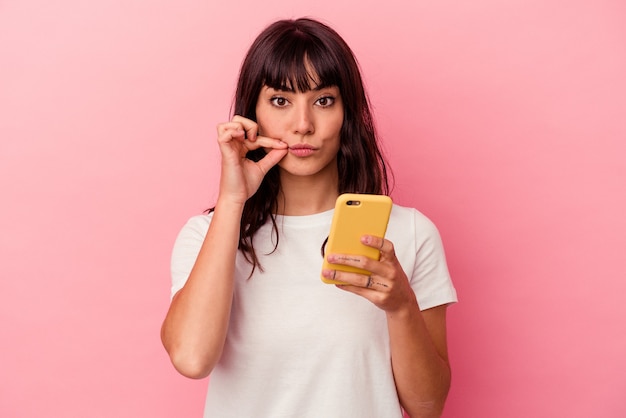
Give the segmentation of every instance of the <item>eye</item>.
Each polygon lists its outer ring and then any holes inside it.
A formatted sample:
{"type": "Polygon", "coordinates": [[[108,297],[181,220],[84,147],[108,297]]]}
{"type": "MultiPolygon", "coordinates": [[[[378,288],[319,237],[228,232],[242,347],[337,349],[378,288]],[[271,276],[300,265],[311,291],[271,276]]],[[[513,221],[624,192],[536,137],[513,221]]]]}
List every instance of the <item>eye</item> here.
{"type": "Polygon", "coordinates": [[[319,106],[324,107],[329,107],[333,105],[335,101],[335,98],[331,96],[322,96],[324,97],[320,97],[316,102],[319,106]]]}
{"type": "Polygon", "coordinates": [[[275,106],[278,107],[284,107],[288,104],[288,100],[285,98],[281,96],[275,96],[270,99],[270,103],[275,106]]]}

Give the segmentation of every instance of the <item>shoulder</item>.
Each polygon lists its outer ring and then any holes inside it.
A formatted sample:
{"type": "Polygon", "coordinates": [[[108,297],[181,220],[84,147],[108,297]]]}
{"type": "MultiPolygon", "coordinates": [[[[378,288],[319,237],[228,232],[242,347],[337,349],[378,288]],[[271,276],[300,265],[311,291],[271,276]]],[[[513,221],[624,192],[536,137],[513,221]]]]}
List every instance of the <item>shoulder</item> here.
{"type": "Polygon", "coordinates": [[[408,207],[394,204],[392,210],[389,222],[389,232],[398,232],[406,234],[408,232],[413,232],[419,236],[438,236],[438,231],[436,226],[428,217],[418,210],[412,207],[408,207]]]}
{"type": "Polygon", "coordinates": [[[187,220],[180,230],[174,243],[173,254],[174,258],[189,253],[196,255],[207,233],[212,217],[212,213],[206,214],[193,216],[187,220]]]}
{"type": "Polygon", "coordinates": [[[211,211],[211,213],[198,215],[193,216],[188,219],[181,229],[179,233],[179,238],[183,237],[187,237],[200,236],[203,238],[205,236],[211,221],[213,214],[211,211]]]}
{"type": "Polygon", "coordinates": [[[415,208],[402,206],[394,204],[387,230],[386,237],[393,242],[397,250],[401,247],[414,254],[427,254],[435,252],[443,252],[443,245],[439,231],[435,224],[425,215],[415,208]]]}

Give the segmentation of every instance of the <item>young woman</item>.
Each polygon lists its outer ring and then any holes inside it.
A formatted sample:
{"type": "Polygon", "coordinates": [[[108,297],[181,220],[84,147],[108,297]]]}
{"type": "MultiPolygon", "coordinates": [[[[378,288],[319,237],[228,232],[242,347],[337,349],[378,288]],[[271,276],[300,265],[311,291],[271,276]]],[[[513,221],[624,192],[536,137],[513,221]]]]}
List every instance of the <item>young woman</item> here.
{"type": "Polygon", "coordinates": [[[387,168],[376,139],[373,121],[356,60],[348,46],[334,30],[312,19],[282,20],[267,27],[253,43],[241,67],[232,120],[218,125],[217,137],[222,159],[219,193],[215,207],[206,215],[191,217],[178,236],[172,255],[172,302],[162,328],[162,341],[177,371],[195,379],[211,375],[204,417],[344,417],[400,418],[404,409],[412,418],[440,416],[451,383],[446,341],[446,305],[456,301],[439,235],[433,224],[415,209],[394,205],[386,237],[363,236],[362,243],[380,250],[380,260],[328,253],[329,262],[366,268],[371,276],[322,269],[322,248],[329,232],[336,197],[345,192],[388,194],[387,168]],[[348,284],[328,285],[320,280],[320,273],[348,284]]]}

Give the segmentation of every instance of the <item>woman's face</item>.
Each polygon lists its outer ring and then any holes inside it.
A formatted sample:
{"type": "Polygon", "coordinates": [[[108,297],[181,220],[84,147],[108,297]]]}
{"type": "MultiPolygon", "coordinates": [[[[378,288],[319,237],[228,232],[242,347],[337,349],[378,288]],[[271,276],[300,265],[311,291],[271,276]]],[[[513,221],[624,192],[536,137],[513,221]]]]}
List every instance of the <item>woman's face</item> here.
{"type": "Polygon", "coordinates": [[[261,90],[256,106],[256,115],[260,134],[264,136],[279,139],[288,144],[289,152],[278,164],[282,171],[296,176],[311,176],[327,172],[337,172],[336,158],[340,145],[340,133],[343,122],[344,111],[342,99],[338,88],[334,86],[311,90],[306,92],[278,90],[265,86],[261,90]]]}

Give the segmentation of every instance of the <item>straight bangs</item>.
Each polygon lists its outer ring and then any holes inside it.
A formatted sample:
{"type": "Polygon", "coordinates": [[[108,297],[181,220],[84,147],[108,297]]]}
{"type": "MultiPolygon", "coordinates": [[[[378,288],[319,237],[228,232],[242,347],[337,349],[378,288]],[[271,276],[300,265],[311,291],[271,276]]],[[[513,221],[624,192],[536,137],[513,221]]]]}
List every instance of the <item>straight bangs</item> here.
{"type": "Polygon", "coordinates": [[[339,70],[342,66],[328,50],[301,32],[291,36],[285,36],[281,41],[272,51],[264,57],[261,77],[264,85],[277,90],[305,92],[331,86],[341,86],[339,70]]]}

